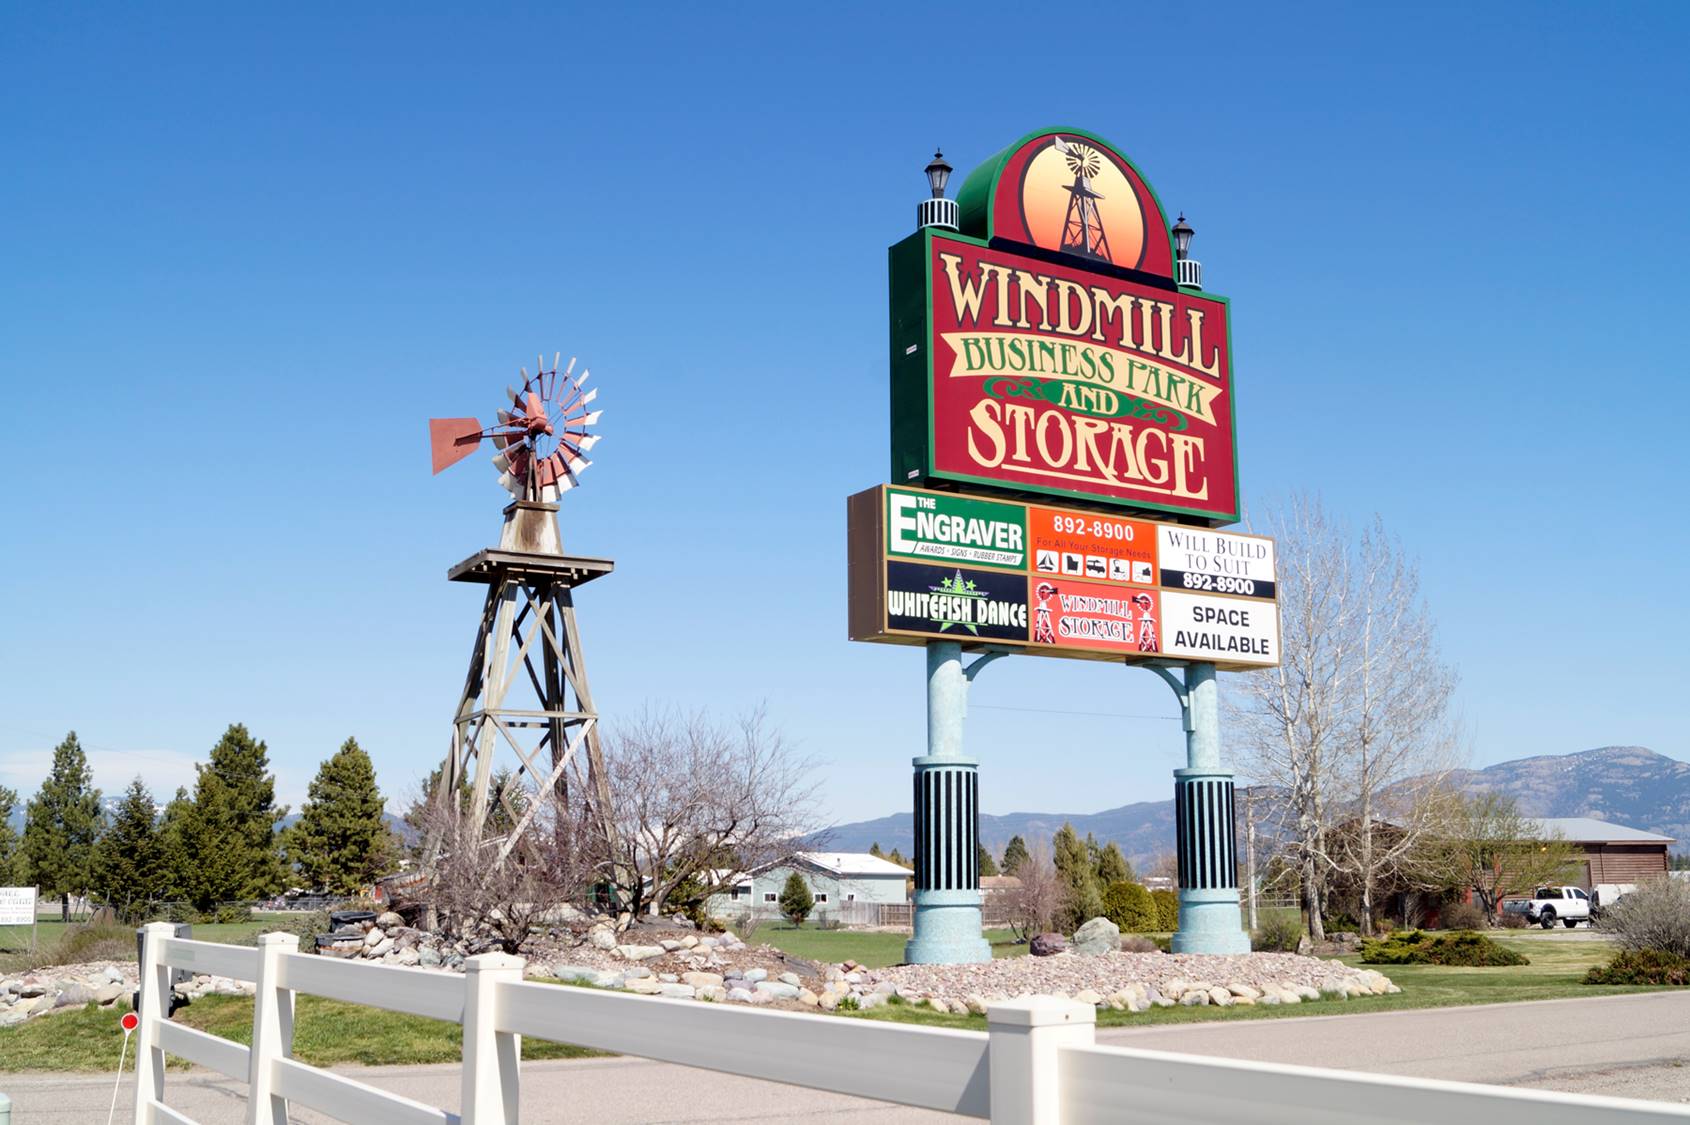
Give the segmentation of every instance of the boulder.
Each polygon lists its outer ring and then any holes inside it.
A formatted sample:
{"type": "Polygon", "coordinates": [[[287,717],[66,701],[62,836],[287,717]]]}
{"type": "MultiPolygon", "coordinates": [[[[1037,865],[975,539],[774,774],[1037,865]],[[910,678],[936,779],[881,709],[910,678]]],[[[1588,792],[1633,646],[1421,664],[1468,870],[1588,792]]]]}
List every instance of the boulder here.
{"type": "Polygon", "coordinates": [[[1203,1006],[1209,1003],[1210,998],[1208,993],[1193,989],[1181,995],[1179,1003],[1183,1006],[1203,1006]]]}
{"type": "Polygon", "coordinates": [[[630,992],[643,995],[656,995],[660,993],[664,985],[653,977],[646,977],[626,980],[622,988],[630,992]]]}
{"type": "Polygon", "coordinates": [[[1065,952],[1067,948],[1066,940],[1061,934],[1048,932],[1036,935],[1032,938],[1029,947],[1030,954],[1034,956],[1048,956],[1065,952]]]}
{"type": "Polygon", "coordinates": [[[1104,1003],[1104,997],[1095,990],[1087,988],[1081,990],[1074,995],[1074,1000],[1094,1007],[1104,1003]]]}
{"type": "Polygon", "coordinates": [[[1228,989],[1218,986],[1213,986],[1207,991],[1211,1003],[1217,1006],[1229,1006],[1234,1002],[1234,998],[1228,989]]]}
{"type": "Polygon", "coordinates": [[[573,982],[594,982],[599,974],[597,969],[585,966],[558,965],[553,968],[552,974],[556,979],[573,982]]]}
{"type": "Polygon", "coordinates": [[[1251,986],[1239,983],[1232,983],[1227,986],[1229,992],[1237,999],[1246,999],[1253,1001],[1260,999],[1262,995],[1261,991],[1251,986]]]}
{"type": "Polygon", "coordinates": [[[841,998],[838,992],[829,991],[822,994],[819,998],[818,1003],[820,1008],[827,1011],[832,1011],[837,1010],[841,998]]]}
{"type": "Polygon", "coordinates": [[[762,980],[756,984],[756,992],[761,994],[770,999],[789,1000],[798,998],[800,991],[798,986],[779,981],[762,980]]]}
{"type": "Polygon", "coordinates": [[[755,983],[765,981],[768,975],[767,970],[760,968],[754,968],[743,973],[743,979],[750,983],[755,983]]]}
{"type": "Polygon", "coordinates": [[[776,978],[781,982],[795,986],[801,986],[801,980],[797,973],[789,972],[784,972],[776,978]]]}
{"type": "Polygon", "coordinates": [[[398,950],[395,957],[396,963],[407,967],[418,966],[420,959],[419,950],[413,946],[408,946],[398,950]]]}
{"type": "Polygon", "coordinates": [[[54,1008],[80,1007],[94,1000],[94,993],[83,984],[75,982],[66,982],[55,998],[53,1004],[54,1008]]]}
{"type": "Polygon", "coordinates": [[[385,930],[406,925],[404,919],[399,913],[389,911],[381,914],[375,919],[375,925],[385,930]]]}
{"type": "Polygon", "coordinates": [[[627,960],[637,962],[662,956],[666,952],[661,946],[619,945],[616,948],[617,953],[627,960]]]}
{"type": "Polygon", "coordinates": [[[1073,935],[1072,948],[1074,953],[1085,956],[1102,956],[1120,951],[1120,932],[1118,927],[1105,917],[1094,917],[1078,928],[1073,935]]]}
{"type": "Polygon", "coordinates": [[[754,998],[752,992],[743,988],[735,988],[728,991],[726,999],[735,1002],[753,1002],[754,998]]]}
{"type": "Polygon", "coordinates": [[[418,963],[420,967],[436,967],[440,965],[442,960],[440,953],[436,948],[429,946],[422,946],[417,949],[418,963]]]}
{"type": "MultiPolygon", "coordinates": [[[[396,949],[396,942],[390,937],[386,937],[370,948],[366,956],[371,957],[381,957],[396,949]]],[[[380,932],[372,929],[371,934],[380,932]]]]}
{"type": "Polygon", "coordinates": [[[711,1002],[725,1002],[728,998],[728,991],[720,985],[703,985],[695,988],[695,999],[711,1002]]]}
{"type": "Polygon", "coordinates": [[[617,948],[616,933],[607,927],[596,927],[588,932],[588,942],[595,948],[607,951],[617,948]]]}
{"type": "Polygon", "coordinates": [[[662,982],[659,986],[659,995],[669,998],[684,999],[695,999],[695,989],[691,986],[679,983],[662,982]]]}
{"type": "Polygon", "coordinates": [[[378,927],[372,927],[363,935],[364,944],[368,947],[372,948],[386,940],[386,933],[378,927]]]}
{"type": "Polygon", "coordinates": [[[724,982],[724,977],[718,974],[700,971],[694,971],[681,974],[680,980],[692,986],[696,989],[714,986],[721,986],[724,982]]]}

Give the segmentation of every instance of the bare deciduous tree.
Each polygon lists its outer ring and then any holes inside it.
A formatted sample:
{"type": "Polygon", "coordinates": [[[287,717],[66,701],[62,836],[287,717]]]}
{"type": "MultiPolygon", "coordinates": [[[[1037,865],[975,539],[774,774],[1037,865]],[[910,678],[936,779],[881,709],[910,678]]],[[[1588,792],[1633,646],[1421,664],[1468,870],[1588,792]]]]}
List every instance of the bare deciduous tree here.
{"type": "Polygon", "coordinates": [[[1012,930],[1024,941],[1038,933],[1049,931],[1068,908],[1071,894],[1069,884],[1056,869],[1049,846],[1039,841],[1030,847],[1027,856],[1018,867],[1016,874],[1019,884],[1008,896],[1009,918],[1012,930]]]}
{"type": "Polygon", "coordinates": [[[582,900],[601,866],[602,838],[594,827],[548,803],[538,815],[545,819],[527,834],[502,862],[497,861],[505,837],[485,834],[458,810],[441,809],[436,801],[419,802],[428,836],[440,839],[440,848],[428,870],[426,896],[441,930],[454,936],[493,943],[506,953],[516,953],[532,929],[546,921],[561,905],[582,900]]]}
{"type": "Polygon", "coordinates": [[[1324,888],[1332,873],[1346,874],[1362,888],[1363,925],[1372,926],[1372,891],[1385,879],[1406,870],[1439,831],[1436,795],[1457,755],[1449,704],[1456,679],[1437,654],[1432,622],[1419,592],[1416,567],[1377,521],[1360,537],[1326,515],[1318,500],[1299,496],[1268,517],[1259,529],[1275,536],[1281,625],[1280,666],[1244,676],[1228,707],[1240,736],[1246,773],[1278,792],[1312,938],[1324,940],[1324,888]],[[1333,827],[1342,820],[1353,829],[1337,835],[1333,827]]]}
{"type": "Polygon", "coordinates": [[[616,888],[638,915],[649,905],[662,912],[671,894],[684,883],[695,893],[708,895],[727,879],[785,856],[800,838],[817,827],[817,784],[811,780],[813,763],[797,754],[756,710],[729,727],[700,714],[682,716],[672,711],[649,711],[638,720],[608,734],[605,751],[620,852],[615,867],[633,884],[616,888]]]}

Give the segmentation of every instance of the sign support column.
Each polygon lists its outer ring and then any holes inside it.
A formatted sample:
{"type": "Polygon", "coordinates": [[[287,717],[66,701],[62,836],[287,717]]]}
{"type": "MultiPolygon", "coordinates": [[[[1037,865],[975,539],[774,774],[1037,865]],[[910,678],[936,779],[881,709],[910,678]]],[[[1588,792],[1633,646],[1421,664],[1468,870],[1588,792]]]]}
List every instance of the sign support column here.
{"type": "Polygon", "coordinates": [[[990,944],[983,938],[978,873],[978,762],[961,754],[968,685],[984,665],[1004,653],[989,651],[964,668],[960,642],[937,641],[926,644],[928,718],[926,755],[914,758],[914,881],[913,934],[905,949],[905,961],[914,964],[957,964],[991,962],[990,944]]]}
{"type": "Polygon", "coordinates": [[[1187,768],[1174,770],[1179,912],[1179,926],[1171,942],[1174,953],[1237,954],[1250,952],[1250,939],[1243,929],[1236,873],[1233,772],[1221,766],[1216,668],[1211,662],[1186,663],[1183,681],[1165,666],[1150,667],[1171,686],[1180,702],[1187,741],[1187,768]]]}

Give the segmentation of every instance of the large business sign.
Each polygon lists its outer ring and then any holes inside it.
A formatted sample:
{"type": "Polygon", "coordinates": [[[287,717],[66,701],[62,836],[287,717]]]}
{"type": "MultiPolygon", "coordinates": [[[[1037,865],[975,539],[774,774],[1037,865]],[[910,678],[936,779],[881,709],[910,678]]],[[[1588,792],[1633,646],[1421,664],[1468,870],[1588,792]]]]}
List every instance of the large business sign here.
{"type": "Polygon", "coordinates": [[[1168,223],[1153,193],[1129,162],[1100,139],[1076,130],[1051,130],[1028,136],[972,173],[960,192],[961,232],[925,227],[890,251],[893,481],[914,484],[937,483],[1198,517],[1213,526],[1237,521],[1239,513],[1227,301],[1176,283],[1168,223]]]}
{"type": "Polygon", "coordinates": [[[853,640],[908,644],[950,639],[971,647],[1001,645],[1038,655],[1102,659],[1207,661],[1229,669],[1278,664],[1279,631],[1272,539],[1047,505],[975,498],[893,485],[870,489],[849,499],[850,635],[853,640]]]}

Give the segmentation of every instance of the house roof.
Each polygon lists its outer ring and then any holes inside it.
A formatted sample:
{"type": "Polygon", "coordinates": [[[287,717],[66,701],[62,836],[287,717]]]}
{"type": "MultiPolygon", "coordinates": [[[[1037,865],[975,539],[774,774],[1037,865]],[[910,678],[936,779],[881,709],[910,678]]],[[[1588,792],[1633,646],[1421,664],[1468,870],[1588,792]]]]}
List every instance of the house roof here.
{"type": "Polygon", "coordinates": [[[907,877],[913,873],[909,869],[868,853],[798,852],[792,857],[837,875],[848,876],[891,876],[907,877]]]}
{"type": "Polygon", "coordinates": [[[1674,838],[1587,817],[1567,818],[1533,818],[1543,832],[1552,835],[1557,833],[1567,841],[1581,843],[1674,843],[1674,838]]]}

